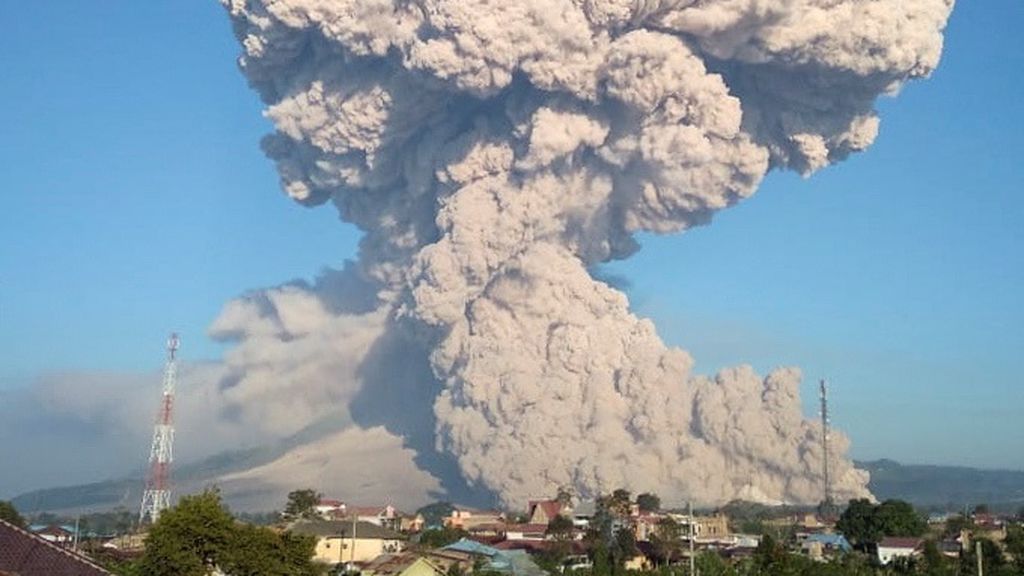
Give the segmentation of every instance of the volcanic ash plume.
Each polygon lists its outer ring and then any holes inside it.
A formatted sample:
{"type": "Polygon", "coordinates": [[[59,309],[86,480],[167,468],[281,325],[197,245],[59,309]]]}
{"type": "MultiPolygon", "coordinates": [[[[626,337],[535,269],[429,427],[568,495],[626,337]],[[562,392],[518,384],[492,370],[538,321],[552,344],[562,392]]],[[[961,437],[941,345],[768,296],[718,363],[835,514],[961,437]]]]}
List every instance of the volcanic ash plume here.
{"type": "MultiPolygon", "coordinates": [[[[937,64],[952,0],[224,0],[244,50],[240,66],[265,103],[277,131],[262,143],[290,196],[304,204],[334,203],[343,218],[365,231],[356,273],[375,293],[369,311],[374,334],[397,334],[423,347],[439,393],[431,392],[436,447],[453,456],[468,484],[488,488],[511,505],[567,485],[586,496],[621,486],[710,503],[736,498],[812,503],[820,498],[821,432],[801,415],[798,371],[784,368],[762,378],[746,367],[725,370],[712,378],[692,374],[689,354],[664,345],[651,322],[632,315],[625,295],[590,276],[591,266],[635,252],[635,232],[681,232],[753,193],[769,168],[789,168],[808,174],[871,144],[879,128],[873,100],[910,79],[928,75],[937,64]]],[[[866,495],[866,476],[845,459],[846,439],[835,434],[833,467],[838,498],[866,495]]],[[[344,334],[336,321],[305,321],[303,339],[321,329],[344,334]]],[[[306,357],[306,362],[333,363],[331,358],[306,357]]],[[[245,339],[246,326],[231,328],[245,339]]]]}

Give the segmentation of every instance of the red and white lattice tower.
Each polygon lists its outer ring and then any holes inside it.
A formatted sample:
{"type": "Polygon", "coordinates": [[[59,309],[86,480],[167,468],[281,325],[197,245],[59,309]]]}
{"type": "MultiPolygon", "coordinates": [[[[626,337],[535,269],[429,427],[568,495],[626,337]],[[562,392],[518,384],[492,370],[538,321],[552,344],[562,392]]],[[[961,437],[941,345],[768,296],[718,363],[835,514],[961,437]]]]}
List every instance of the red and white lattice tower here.
{"type": "Polygon", "coordinates": [[[144,523],[147,518],[154,524],[159,518],[161,512],[170,506],[170,495],[169,476],[174,432],[172,414],[177,371],[176,353],[180,343],[177,334],[172,333],[167,342],[167,359],[164,372],[162,398],[154,431],[149,461],[150,467],[141,504],[139,522],[144,523]]]}

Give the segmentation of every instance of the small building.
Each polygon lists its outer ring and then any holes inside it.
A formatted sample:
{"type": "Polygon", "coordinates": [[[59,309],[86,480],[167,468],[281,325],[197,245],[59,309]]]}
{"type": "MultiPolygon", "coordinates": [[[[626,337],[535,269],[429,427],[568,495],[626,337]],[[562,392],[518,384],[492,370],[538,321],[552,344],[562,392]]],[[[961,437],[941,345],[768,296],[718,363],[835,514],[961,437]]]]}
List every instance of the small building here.
{"type": "Polygon", "coordinates": [[[464,507],[454,507],[449,516],[444,519],[444,523],[445,527],[462,529],[467,531],[478,525],[484,524],[505,523],[505,518],[502,512],[491,510],[481,510],[464,507]]]}
{"type": "Polygon", "coordinates": [[[402,520],[404,515],[399,511],[389,504],[382,506],[351,506],[346,509],[346,516],[350,519],[354,516],[358,521],[371,523],[392,530],[398,531],[402,529],[402,520]]]}
{"type": "Polygon", "coordinates": [[[571,509],[560,502],[556,500],[539,500],[528,502],[528,524],[540,524],[547,525],[559,515],[567,516],[571,516],[571,509]]]}
{"type": "Polygon", "coordinates": [[[364,563],[374,559],[383,554],[398,553],[404,549],[404,537],[396,532],[368,522],[363,522],[316,520],[305,520],[294,523],[290,528],[294,533],[314,536],[317,540],[314,555],[316,560],[330,564],[349,563],[364,563]]]}
{"type": "Polygon", "coordinates": [[[467,554],[474,558],[473,565],[483,571],[510,574],[514,576],[545,576],[545,572],[536,565],[525,551],[519,550],[504,550],[482,544],[465,538],[442,548],[442,551],[467,554]]]}
{"type": "Polygon", "coordinates": [[[72,526],[52,524],[46,525],[33,525],[28,528],[33,533],[47,541],[62,546],[72,546],[75,536],[75,528],[72,526]]]}
{"type": "Polygon", "coordinates": [[[427,558],[408,553],[401,554],[386,554],[378,557],[366,565],[361,572],[363,576],[445,576],[446,571],[427,558]]]}
{"type": "Polygon", "coordinates": [[[838,555],[847,553],[851,551],[852,547],[844,535],[836,533],[815,533],[806,535],[799,539],[801,553],[815,560],[823,560],[838,555]]]}
{"type": "Polygon", "coordinates": [[[320,499],[318,503],[315,505],[314,509],[318,516],[325,519],[334,519],[343,517],[345,513],[346,509],[345,503],[339,500],[329,499],[320,499]]]}
{"type": "Polygon", "coordinates": [[[88,558],[5,521],[0,520],[0,574],[16,576],[108,576],[112,574],[88,558]]]}
{"type": "Polygon", "coordinates": [[[587,530],[597,510],[596,502],[592,500],[586,500],[578,503],[572,510],[570,518],[572,520],[574,527],[580,530],[587,530]]]}
{"type": "Polygon", "coordinates": [[[541,541],[546,540],[547,524],[534,524],[511,524],[506,526],[505,531],[505,539],[512,541],[526,540],[537,541],[541,541]]]}
{"type": "Polygon", "coordinates": [[[920,538],[896,537],[885,537],[877,544],[877,558],[880,564],[887,565],[894,560],[898,558],[909,558],[919,556],[923,548],[923,540],[920,538]]]}

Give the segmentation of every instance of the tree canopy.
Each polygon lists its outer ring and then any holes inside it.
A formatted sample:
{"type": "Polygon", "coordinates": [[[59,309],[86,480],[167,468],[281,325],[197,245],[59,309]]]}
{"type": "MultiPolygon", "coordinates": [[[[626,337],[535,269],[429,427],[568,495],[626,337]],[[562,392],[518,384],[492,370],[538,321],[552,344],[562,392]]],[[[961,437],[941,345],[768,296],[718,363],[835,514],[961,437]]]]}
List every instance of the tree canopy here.
{"type": "Polygon", "coordinates": [[[200,494],[183,497],[177,505],[163,512],[146,537],[145,552],[139,563],[140,572],[149,576],[205,576],[217,569],[233,576],[253,576],[265,574],[278,574],[284,576],[303,576],[319,574],[319,568],[312,560],[315,543],[313,538],[284,532],[280,534],[268,528],[237,523],[223,504],[217,490],[208,490],[200,494]]]}
{"type": "Polygon", "coordinates": [[[650,493],[642,493],[637,496],[636,501],[638,507],[641,512],[651,512],[660,510],[661,506],[661,500],[656,494],[650,493]]]}
{"type": "Polygon", "coordinates": [[[0,519],[1,519],[21,528],[25,528],[27,525],[24,519],[10,501],[0,500],[0,519]]]}
{"type": "Polygon", "coordinates": [[[877,505],[866,499],[852,500],[837,522],[836,528],[857,545],[873,544],[887,536],[921,536],[927,529],[926,521],[909,503],[899,500],[889,500],[877,505]]]}
{"type": "Polygon", "coordinates": [[[284,511],[284,516],[289,519],[304,518],[312,518],[316,516],[316,507],[322,498],[321,494],[312,489],[292,490],[287,496],[287,502],[284,511]]]}

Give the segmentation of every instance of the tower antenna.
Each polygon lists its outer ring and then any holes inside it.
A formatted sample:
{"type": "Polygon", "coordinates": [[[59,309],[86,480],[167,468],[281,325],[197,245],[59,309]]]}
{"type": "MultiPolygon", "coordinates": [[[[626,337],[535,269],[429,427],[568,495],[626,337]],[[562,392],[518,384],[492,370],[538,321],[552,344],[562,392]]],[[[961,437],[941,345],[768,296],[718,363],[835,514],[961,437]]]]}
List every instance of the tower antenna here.
{"type": "Polygon", "coordinates": [[[825,379],[820,379],[820,393],[821,415],[823,458],[823,495],[822,508],[825,516],[829,516],[835,513],[835,505],[833,501],[829,464],[830,454],[830,425],[828,407],[828,393],[827,384],[825,379]]]}
{"type": "Polygon", "coordinates": [[[177,361],[176,354],[181,342],[176,333],[172,333],[167,342],[167,358],[163,375],[163,385],[162,398],[155,425],[149,460],[149,470],[146,481],[146,486],[141,503],[139,521],[141,525],[148,518],[151,523],[155,523],[159,518],[161,512],[170,507],[170,494],[169,477],[174,434],[173,419],[173,404],[177,373],[177,361]]]}

